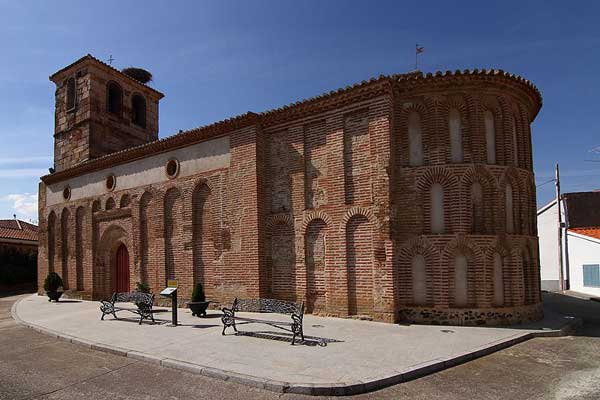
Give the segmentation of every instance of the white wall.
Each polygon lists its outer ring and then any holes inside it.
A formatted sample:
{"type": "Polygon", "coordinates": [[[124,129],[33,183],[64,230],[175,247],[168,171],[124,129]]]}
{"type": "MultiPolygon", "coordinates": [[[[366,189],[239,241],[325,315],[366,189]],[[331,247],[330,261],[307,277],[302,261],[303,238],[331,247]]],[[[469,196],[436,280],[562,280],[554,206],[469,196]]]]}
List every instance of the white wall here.
{"type": "Polygon", "coordinates": [[[202,172],[229,167],[230,161],[230,149],[229,136],[206,141],[178,149],[155,155],[110,168],[82,175],[57,183],[49,185],[46,191],[46,205],[50,206],[64,202],[62,195],[63,188],[68,184],[71,188],[71,200],[76,200],[101,195],[107,192],[105,182],[108,175],[113,173],[116,177],[116,191],[167,181],[168,179],[165,173],[165,165],[169,159],[174,158],[178,159],[180,163],[179,177],[190,176],[202,172]]]}
{"type": "Polygon", "coordinates": [[[594,296],[600,296],[600,288],[583,287],[583,264],[600,264],[600,240],[571,232],[568,232],[568,239],[569,247],[568,251],[570,275],[570,290],[594,296]]]}
{"type": "MultiPolygon", "coordinates": [[[[545,206],[538,213],[537,218],[540,256],[541,282],[542,290],[554,291],[558,291],[559,287],[558,280],[559,276],[558,271],[558,240],[557,236],[558,232],[558,216],[556,202],[549,207],[545,206]]],[[[566,270],[566,264],[563,260],[563,270],[566,270]]],[[[564,211],[562,217],[564,223],[564,211]]],[[[567,278],[566,273],[563,278],[567,278]]]]}

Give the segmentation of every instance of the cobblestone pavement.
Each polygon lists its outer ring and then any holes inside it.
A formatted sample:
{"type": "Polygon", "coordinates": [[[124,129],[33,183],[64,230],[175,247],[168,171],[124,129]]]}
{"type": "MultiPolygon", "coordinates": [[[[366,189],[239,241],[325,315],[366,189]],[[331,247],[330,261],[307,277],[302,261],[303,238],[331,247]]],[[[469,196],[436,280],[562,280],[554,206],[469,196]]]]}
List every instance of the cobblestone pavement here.
{"type": "MultiPolygon", "coordinates": [[[[194,398],[203,399],[298,399],[307,397],[270,392],[161,367],[155,365],[85,348],[52,338],[16,324],[10,316],[10,308],[19,296],[0,297],[0,399],[19,399],[32,398],[55,399],[180,399],[194,398]]],[[[545,295],[545,301],[558,311],[583,318],[584,324],[575,336],[556,338],[537,338],[468,363],[416,380],[356,397],[376,399],[599,399],[600,393],[600,303],[560,295],[545,295]]]]}

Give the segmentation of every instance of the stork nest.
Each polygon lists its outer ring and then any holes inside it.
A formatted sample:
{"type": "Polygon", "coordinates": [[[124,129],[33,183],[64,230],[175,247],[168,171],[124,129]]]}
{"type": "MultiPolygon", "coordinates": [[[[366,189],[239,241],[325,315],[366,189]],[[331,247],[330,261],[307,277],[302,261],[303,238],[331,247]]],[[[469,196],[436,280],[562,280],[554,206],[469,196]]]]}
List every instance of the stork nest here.
{"type": "Polygon", "coordinates": [[[124,68],[121,72],[127,75],[144,84],[149,83],[152,79],[152,74],[148,71],[144,69],[140,68],[133,67],[127,67],[129,68],[124,68]]]}

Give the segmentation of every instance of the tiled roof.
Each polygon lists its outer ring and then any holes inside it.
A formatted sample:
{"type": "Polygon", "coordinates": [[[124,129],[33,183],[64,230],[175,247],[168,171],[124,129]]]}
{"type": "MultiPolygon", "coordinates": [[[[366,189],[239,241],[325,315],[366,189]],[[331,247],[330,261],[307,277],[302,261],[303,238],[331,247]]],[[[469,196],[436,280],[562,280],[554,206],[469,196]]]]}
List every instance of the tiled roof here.
{"type": "MultiPolygon", "coordinates": [[[[98,158],[91,159],[69,169],[41,177],[42,181],[49,184],[80,174],[135,160],[139,158],[184,146],[210,137],[214,137],[232,130],[251,125],[267,118],[296,113],[322,103],[327,100],[358,91],[367,90],[371,87],[392,82],[412,83],[417,84],[438,81],[443,82],[452,77],[473,77],[486,80],[494,78],[518,83],[528,89],[537,102],[535,113],[539,112],[542,104],[542,98],[538,89],[529,81],[517,75],[500,70],[492,69],[472,69],[429,73],[425,74],[420,71],[401,74],[383,75],[313,97],[305,99],[280,107],[257,113],[249,111],[243,114],[208,125],[181,132],[174,135],[105,155],[98,158]]],[[[89,54],[71,65],[89,57],[117,71],[113,67],[98,60],[89,54]]]]}
{"type": "Polygon", "coordinates": [[[37,243],[38,237],[38,226],[22,221],[18,221],[14,219],[10,219],[6,220],[0,220],[0,239],[12,239],[21,240],[36,241],[37,243]]]}
{"type": "Polygon", "coordinates": [[[569,231],[586,236],[588,236],[596,239],[600,239],[600,227],[582,227],[578,228],[569,228],[569,231]]]}

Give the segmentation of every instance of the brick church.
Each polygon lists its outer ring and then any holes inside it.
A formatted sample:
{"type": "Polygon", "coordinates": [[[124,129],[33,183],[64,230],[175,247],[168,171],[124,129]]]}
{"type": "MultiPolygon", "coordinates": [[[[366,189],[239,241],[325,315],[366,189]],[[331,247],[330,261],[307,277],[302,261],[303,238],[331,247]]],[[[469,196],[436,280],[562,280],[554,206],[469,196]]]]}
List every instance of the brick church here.
{"type": "Polygon", "coordinates": [[[381,77],[268,111],[244,114],[158,140],[158,108],[163,94],[87,54],[49,77],[56,85],[55,99],[54,170],[41,178],[39,193],[39,288],[49,270],[61,274],[68,294],[88,299],[107,298],[115,291],[134,291],[137,282],[147,283],[157,294],[169,279],[178,279],[180,298],[189,299],[195,282],[203,283],[208,299],[218,306],[235,298],[273,298],[305,302],[307,313],[393,322],[398,321],[474,325],[499,325],[537,319],[542,316],[535,195],[530,126],[542,104],[540,92],[526,79],[498,70],[470,70],[430,74],[415,72],[381,77]]]}

